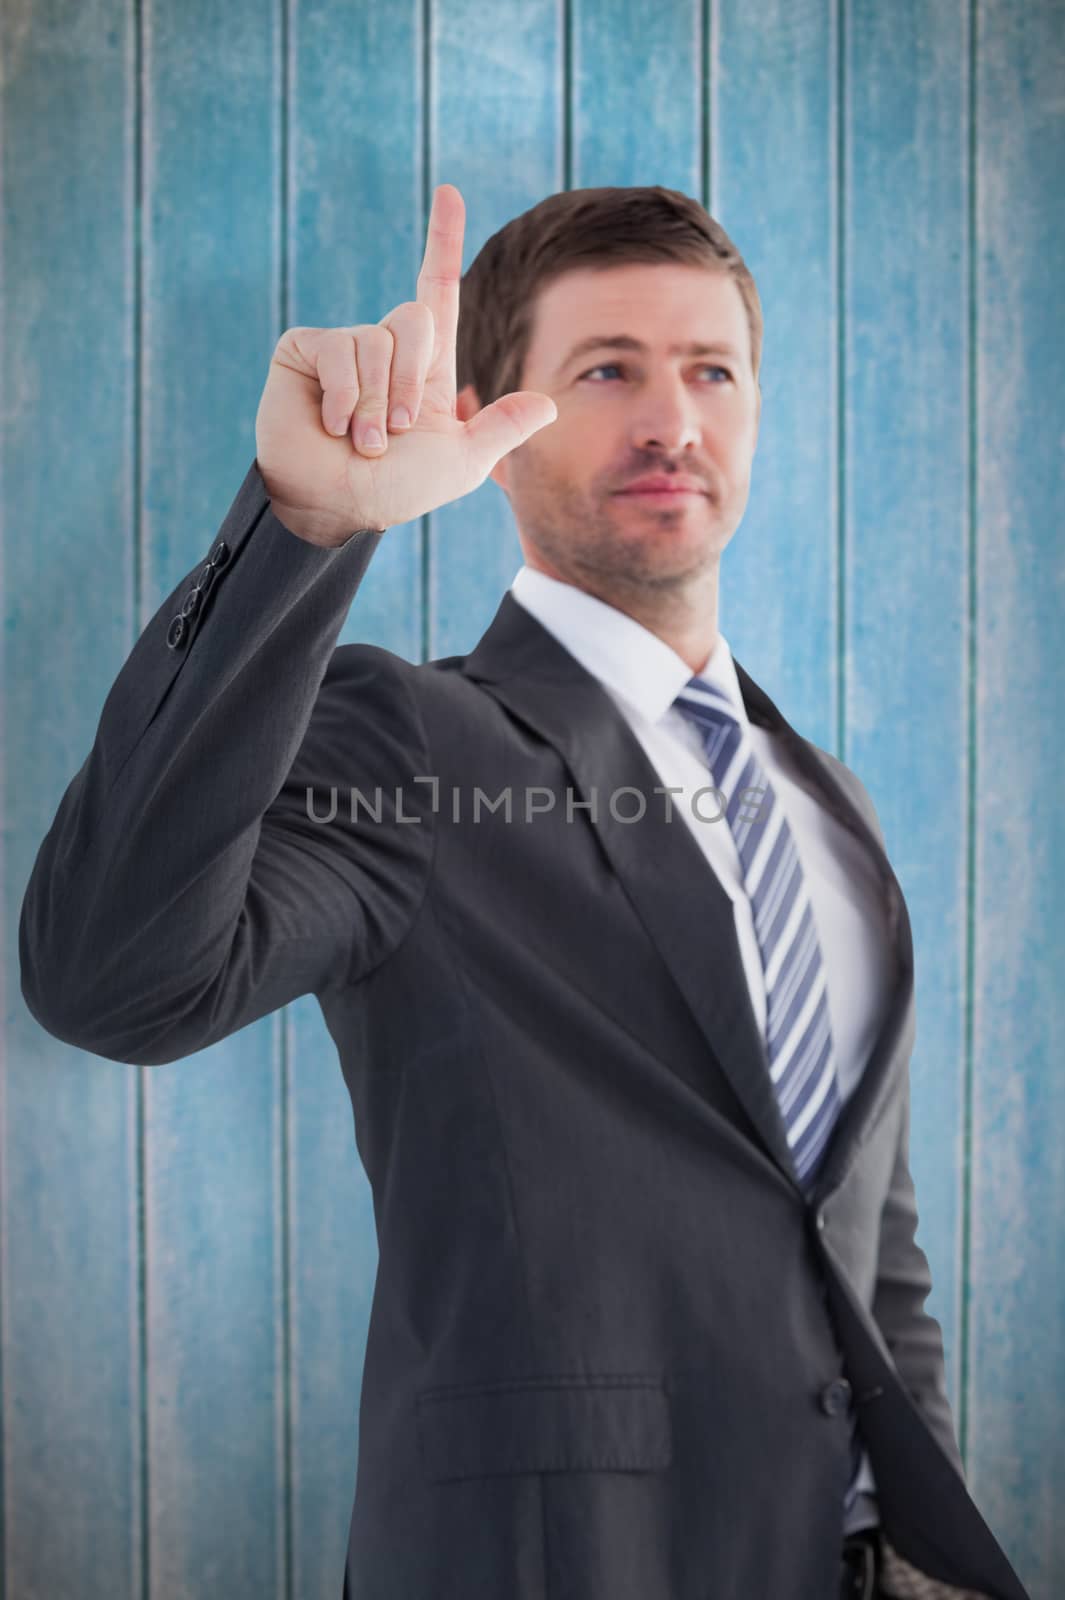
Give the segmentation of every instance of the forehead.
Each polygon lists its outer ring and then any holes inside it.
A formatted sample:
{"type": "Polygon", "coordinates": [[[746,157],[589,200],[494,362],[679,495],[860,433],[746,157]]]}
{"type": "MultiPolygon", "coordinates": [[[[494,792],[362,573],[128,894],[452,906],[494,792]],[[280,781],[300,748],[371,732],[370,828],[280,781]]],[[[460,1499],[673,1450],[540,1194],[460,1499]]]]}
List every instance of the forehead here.
{"type": "Polygon", "coordinates": [[[534,305],[528,357],[531,365],[557,364],[576,341],[597,335],[608,337],[626,334],[664,352],[673,342],[728,340],[749,355],[749,334],[745,307],[736,282],[725,272],[701,265],[666,262],[572,269],[540,289],[534,305]]]}

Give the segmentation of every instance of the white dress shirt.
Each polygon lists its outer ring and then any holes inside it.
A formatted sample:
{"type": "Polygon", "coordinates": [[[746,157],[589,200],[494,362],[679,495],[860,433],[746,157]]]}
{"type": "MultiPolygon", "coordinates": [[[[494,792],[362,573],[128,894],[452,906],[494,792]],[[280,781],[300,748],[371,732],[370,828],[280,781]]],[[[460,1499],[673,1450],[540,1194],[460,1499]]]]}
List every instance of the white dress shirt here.
{"type": "MultiPolygon", "coordinates": [[[[756,1021],[764,1035],[766,1014],[764,973],[736,843],[724,814],[724,799],[705,795],[693,805],[692,795],[712,784],[699,731],[672,703],[693,675],[687,664],[664,640],[634,619],[583,590],[523,564],[509,592],[603,685],[632,729],[665,787],[682,791],[671,798],[732,901],[736,931],[756,1021]]],[[[841,1097],[845,1103],[856,1089],[890,1001],[894,967],[885,904],[877,869],[858,840],[836,820],[775,735],[749,722],[728,642],[719,629],[711,657],[699,674],[726,696],[774,790],[791,829],[808,890],[824,962],[828,1007],[841,1097]]],[[[875,1500],[859,1497],[846,1519],[846,1531],[879,1521],[875,1500]]],[[[864,1453],[858,1480],[858,1490],[876,1494],[868,1453],[864,1453]]]]}

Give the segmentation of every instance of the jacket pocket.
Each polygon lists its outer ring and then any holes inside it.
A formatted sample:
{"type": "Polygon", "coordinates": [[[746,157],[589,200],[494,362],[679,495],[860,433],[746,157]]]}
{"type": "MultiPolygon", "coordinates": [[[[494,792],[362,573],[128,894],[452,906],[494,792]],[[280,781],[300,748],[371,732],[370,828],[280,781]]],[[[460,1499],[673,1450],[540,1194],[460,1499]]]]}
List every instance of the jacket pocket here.
{"type": "Polygon", "coordinates": [[[427,1388],[416,1392],[416,1410],[421,1457],[428,1479],[435,1482],[487,1475],[573,1471],[655,1472],[669,1467],[673,1455],[669,1400],[662,1380],[652,1375],[583,1376],[549,1375],[487,1384],[427,1388]]]}

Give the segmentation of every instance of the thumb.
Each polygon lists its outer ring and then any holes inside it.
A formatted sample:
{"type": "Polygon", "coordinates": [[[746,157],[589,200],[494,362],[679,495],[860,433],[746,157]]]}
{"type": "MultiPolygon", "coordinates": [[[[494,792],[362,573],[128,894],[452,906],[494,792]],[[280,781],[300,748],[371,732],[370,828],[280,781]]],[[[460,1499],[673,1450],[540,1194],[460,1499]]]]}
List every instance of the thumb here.
{"type": "Polygon", "coordinates": [[[549,396],[533,391],[518,391],[503,396],[482,409],[465,424],[466,442],[470,460],[482,481],[503,456],[519,446],[537,430],[557,420],[557,406],[549,396]]]}

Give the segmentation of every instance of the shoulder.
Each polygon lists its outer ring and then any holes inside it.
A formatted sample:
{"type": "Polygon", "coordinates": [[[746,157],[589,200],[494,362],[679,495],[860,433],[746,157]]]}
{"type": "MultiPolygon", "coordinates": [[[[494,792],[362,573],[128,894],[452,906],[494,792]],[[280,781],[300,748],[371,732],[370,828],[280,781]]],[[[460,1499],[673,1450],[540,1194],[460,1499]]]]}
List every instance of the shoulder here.
{"type": "Polygon", "coordinates": [[[440,736],[447,737],[458,727],[466,730],[484,716],[489,700],[480,685],[461,672],[465,655],[415,663],[387,648],[367,643],[352,643],[335,647],[319,689],[312,722],[317,736],[348,742],[359,727],[387,728],[391,738],[426,749],[440,736]]]}

